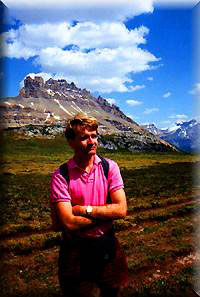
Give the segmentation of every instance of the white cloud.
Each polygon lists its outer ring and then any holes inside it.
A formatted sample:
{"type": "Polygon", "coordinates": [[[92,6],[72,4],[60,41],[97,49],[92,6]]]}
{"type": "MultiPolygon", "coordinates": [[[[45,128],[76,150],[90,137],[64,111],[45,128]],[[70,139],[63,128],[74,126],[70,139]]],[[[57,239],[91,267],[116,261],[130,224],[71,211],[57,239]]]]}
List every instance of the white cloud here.
{"type": "Polygon", "coordinates": [[[137,100],[129,99],[131,100],[126,100],[126,103],[131,106],[137,106],[143,104],[143,102],[137,100]]]}
{"type": "Polygon", "coordinates": [[[200,95],[200,83],[196,83],[191,91],[189,91],[190,94],[195,95],[200,95]]]}
{"type": "Polygon", "coordinates": [[[148,77],[147,80],[152,81],[155,79],[152,77],[148,77]]]}
{"type": "Polygon", "coordinates": [[[171,96],[171,92],[168,92],[164,94],[163,97],[166,98],[167,98],[171,96]]]}
{"type": "Polygon", "coordinates": [[[59,2],[56,0],[48,0],[44,1],[36,0],[32,1],[22,0],[4,0],[4,4],[9,8],[11,15],[27,23],[33,23],[54,22],[71,20],[86,21],[90,21],[101,22],[106,20],[113,21],[122,21],[128,18],[133,17],[139,15],[143,13],[148,13],[153,12],[153,0],[147,0],[143,1],[137,0],[100,0],[102,1],[96,0],[75,0],[60,0],[59,2]]]}
{"type": "Polygon", "coordinates": [[[144,85],[138,85],[134,87],[124,85],[133,81],[128,78],[128,73],[135,73],[151,69],[153,68],[152,62],[157,62],[160,60],[146,50],[139,48],[139,44],[145,44],[145,36],[149,31],[146,27],[142,26],[129,31],[123,23],[105,23],[97,24],[89,22],[79,23],[73,26],[66,22],[57,24],[47,24],[21,25],[17,30],[12,29],[8,32],[2,34],[7,47],[6,55],[11,58],[24,58],[25,60],[32,57],[35,63],[39,65],[43,73],[45,72],[51,75],[55,73],[69,81],[74,81],[78,86],[87,88],[93,91],[109,92],[114,91],[125,92],[138,90],[145,87],[144,85]]]}
{"type": "Polygon", "coordinates": [[[177,115],[172,115],[168,117],[171,119],[186,119],[189,117],[187,115],[183,114],[175,114],[177,115]]]}
{"type": "Polygon", "coordinates": [[[144,114],[150,114],[154,112],[158,112],[159,110],[159,108],[146,108],[144,112],[144,114]]]}
{"type": "Polygon", "coordinates": [[[138,85],[134,86],[130,86],[130,91],[135,91],[145,88],[145,85],[138,85]]]}
{"type": "Polygon", "coordinates": [[[16,29],[12,29],[2,34],[3,39],[6,50],[3,52],[7,57],[27,60],[33,57],[33,63],[40,66],[41,72],[54,76],[62,77],[69,81],[73,81],[80,87],[85,87],[92,91],[98,91],[108,93],[113,91],[124,92],[136,91],[145,87],[145,85],[129,86],[133,81],[129,78],[131,74],[156,68],[157,64],[153,64],[161,60],[145,49],[140,48],[139,46],[146,43],[146,36],[149,32],[149,29],[143,26],[130,30],[129,31],[121,21],[128,17],[132,17],[144,13],[148,13],[153,11],[152,0],[141,1],[137,0],[101,0],[103,1],[76,0],[60,1],[50,0],[43,1],[7,0],[5,2],[11,12],[25,23],[16,29]],[[78,19],[78,23],[71,22],[78,19]]]}
{"type": "Polygon", "coordinates": [[[172,6],[174,7],[179,6],[184,7],[184,6],[188,7],[192,7],[196,5],[199,1],[200,0],[155,0],[153,1],[155,6],[159,6],[163,7],[162,6],[166,7],[166,6],[168,7],[172,6]]]}
{"type": "Polygon", "coordinates": [[[151,69],[150,61],[156,61],[157,59],[151,54],[138,48],[126,48],[118,47],[120,48],[110,49],[106,48],[102,49],[96,49],[87,53],[79,51],[67,51],[57,48],[48,48],[41,50],[39,57],[37,59],[37,63],[42,66],[43,71],[53,73],[57,72],[80,85],[80,86],[85,85],[85,87],[94,90],[106,92],[116,91],[125,92],[129,90],[125,85],[126,82],[132,82],[128,77],[128,73],[133,72],[139,72],[151,69]]]}
{"type": "Polygon", "coordinates": [[[106,99],[108,102],[109,103],[112,105],[112,104],[116,104],[116,100],[113,98],[106,98],[106,99]]]}
{"type": "Polygon", "coordinates": [[[109,49],[123,47],[137,47],[137,45],[146,43],[145,37],[149,32],[148,28],[142,26],[129,31],[124,24],[115,22],[116,23],[107,23],[97,24],[89,22],[79,23],[72,27],[69,23],[64,22],[64,23],[55,24],[45,23],[47,24],[21,25],[17,30],[12,29],[8,32],[2,34],[4,41],[8,48],[6,52],[9,57],[23,57],[24,53],[24,50],[29,51],[29,57],[39,54],[41,49],[48,48],[64,48],[70,45],[75,45],[70,49],[75,51],[79,50],[99,48],[97,49],[107,48],[109,49]]]}
{"type": "Polygon", "coordinates": [[[140,117],[133,115],[129,113],[126,113],[126,116],[130,118],[135,121],[139,119],[140,117]]]}

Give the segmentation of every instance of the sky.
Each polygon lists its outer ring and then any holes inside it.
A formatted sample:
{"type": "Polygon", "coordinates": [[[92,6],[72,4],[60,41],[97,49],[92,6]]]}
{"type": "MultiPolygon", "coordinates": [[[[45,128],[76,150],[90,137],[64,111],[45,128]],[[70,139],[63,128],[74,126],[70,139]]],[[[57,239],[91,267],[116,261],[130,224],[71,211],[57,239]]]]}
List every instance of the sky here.
{"type": "Polygon", "coordinates": [[[158,128],[168,128],[172,129],[177,121],[186,121],[196,117],[196,107],[197,96],[200,92],[200,82],[194,74],[194,49],[195,45],[194,38],[195,30],[194,7],[199,1],[187,0],[141,0],[93,0],[61,1],[49,0],[44,1],[6,0],[2,2],[8,7],[8,21],[1,34],[3,49],[0,54],[5,61],[6,68],[0,74],[0,78],[6,81],[6,96],[16,96],[23,85],[23,81],[26,76],[40,75],[45,79],[52,77],[56,79],[63,78],[70,82],[74,82],[78,87],[87,89],[96,97],[100,95],[112,104],[116,104],[127,115],[140,124],[154,123],[158,128]]]}

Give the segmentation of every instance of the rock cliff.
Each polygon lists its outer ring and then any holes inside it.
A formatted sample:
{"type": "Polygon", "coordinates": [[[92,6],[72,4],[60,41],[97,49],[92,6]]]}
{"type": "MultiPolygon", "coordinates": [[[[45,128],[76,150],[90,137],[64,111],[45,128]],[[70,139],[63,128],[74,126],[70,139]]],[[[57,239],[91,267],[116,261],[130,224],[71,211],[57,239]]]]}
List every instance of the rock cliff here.
{"type": "Polygon", "coordinates": [[[1,99],[0,105],[1,113],[1,127],[4,129],[11,129],[30,136],[36,135],[37,136],[54,136],[63,130],[67,120],[71,118],[78,112],[84,112],[97,118],[99,122],[99,131],[102,137],[101,144],[113,149],[118,148],[124,148],[133,151],[166,151],[175,150],[173,146],[162,140],[140,126],[130,118],[123,113],[118,106],[111,104],[104,98],[100,96],[96,99],[88,90],[78,88],[73,82],[69,83],[63,79],[57,80],[51,79],[44,81],[42,77],[36,76],[34,79],[29,76],[24,81],[24,86],[20,91],[18,96],[14,97],[9,97],[1,99]]]}

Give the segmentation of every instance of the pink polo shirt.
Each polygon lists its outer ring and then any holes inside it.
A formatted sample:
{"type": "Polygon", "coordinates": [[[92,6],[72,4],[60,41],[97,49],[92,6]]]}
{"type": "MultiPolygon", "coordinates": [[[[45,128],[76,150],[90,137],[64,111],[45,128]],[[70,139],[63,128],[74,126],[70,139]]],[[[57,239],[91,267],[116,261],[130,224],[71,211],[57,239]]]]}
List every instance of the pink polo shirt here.
{"type": "MultiPolygon", "coordinates": [[[[60,202],[71,202],[72,205],[81,205],[102,206],[106,204],[106,200],[108,193],[108,188],[110,193],[114,192],[124,187],[123,182],[118,165],[112,160],[106,159],[109,163],[108,179],[106,179],[101,163],[101,159],[95,154],[94,163],[92,170],[88,173],[79,168],[73,159],[68,160],[68,171],[70,179],[69,186],[64,177],[60,174],[60,170],[59,168],[53,173],[51,181],[51,205],[53,210],[55,203],[60,202]]],[[[110,227],[112,223],[111,221],[107,222],[103,221],[97,226],[93,226],[86,231],[80,230],[80,235],[86,237],[90,236],[94,237],[98,237],[104,234],[110,227]]]]}

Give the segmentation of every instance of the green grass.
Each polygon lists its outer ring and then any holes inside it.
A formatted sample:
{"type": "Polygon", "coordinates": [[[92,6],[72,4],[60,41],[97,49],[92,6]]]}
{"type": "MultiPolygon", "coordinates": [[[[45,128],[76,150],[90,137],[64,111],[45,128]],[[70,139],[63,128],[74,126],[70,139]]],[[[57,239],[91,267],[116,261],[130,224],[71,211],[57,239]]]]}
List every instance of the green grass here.
{"type": "MultiPolygon", "coordinates": [[[[193,237],[195,232],[193,222],[194,215],[199,214],[199,200],[194,198],[195,193],[193,184],[194,166],[199,159],[197,155],[178,153],[133,153],[121,151],[110,151],[100,148],[99,152],[101,156],[113,159],[119,164],[124,182],[128,205],[128,215],[125,219],[114,222],[116,233],[128,258],[129,272],[132,283],[124,292],[123,297],[134,296],[142,297],[149,296],[159,297],[182,296],[181,293],[192,285],[192,264],[187,267],[183,267],[178,264],[178,259],[186,257],[195,251],[193,237]],[[163,273],[159,280],[151,276],[157,271],[164,268],[169,269],[169,275],[163,273]]],[[[1,163],[2,167],[0,177],[1,187],[0,230],[0,249],[3,259],[2,290],[1,297],[32,297],[38,295],[42,297],[60,297],[57,275],[57,262],[58,246],[60,239],[60,233],[55,233],[50,230],[51,225],[49,203],[50,179],[51,174],[59,165],[72,156],[72,151],[67,145],[65,139],[61,137],[53,139],[24,139],[17,137],[10,136],[4,138],[1,148],[3,156],[1,163]]]]}

